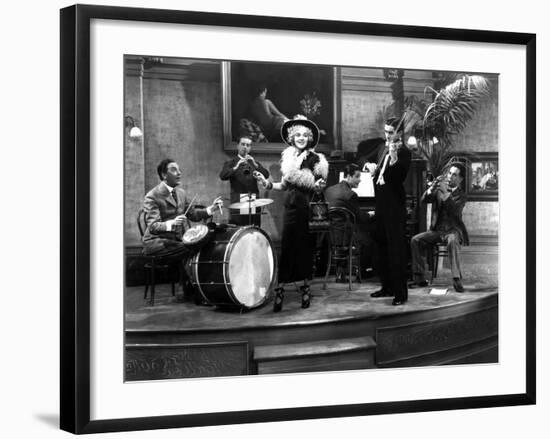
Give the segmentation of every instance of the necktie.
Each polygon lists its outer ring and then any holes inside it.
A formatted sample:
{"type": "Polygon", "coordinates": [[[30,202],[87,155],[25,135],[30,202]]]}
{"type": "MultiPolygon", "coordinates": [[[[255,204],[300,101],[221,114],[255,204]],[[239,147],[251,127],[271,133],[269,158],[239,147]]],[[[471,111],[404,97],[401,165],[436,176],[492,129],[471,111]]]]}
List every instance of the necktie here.
{"type": "Polygon", "coordinates": [[[176,203],[176,207],[178,204],[178,199],[176,193],[176,189],[174,188],[171,193],[173,198],[176,203]]]}

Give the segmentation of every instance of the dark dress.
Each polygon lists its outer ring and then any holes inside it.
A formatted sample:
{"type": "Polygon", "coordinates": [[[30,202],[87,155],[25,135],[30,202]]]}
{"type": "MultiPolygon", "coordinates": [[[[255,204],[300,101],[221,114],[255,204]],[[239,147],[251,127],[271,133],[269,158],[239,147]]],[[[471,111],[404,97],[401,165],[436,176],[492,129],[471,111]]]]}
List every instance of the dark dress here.
{"type": "Polygon", "coordinates": [[[309,232],[309,204],[315,192],[313,184],[317,179],[322,178],[326,179],[328,170],[328,164],[322,154],[310,152],[305,160],[301,163],[300,168],[295,170],[289,175],[283,174],[287,192],[284,204],[284,213],[281,249],[281,256],[279,266],[279,283],[286,283],[311,279],[313,274],[313,261],[315,246],[315,235],[309,232]]]}
{"type": "Polygon", "coordinates": [[[377,183],[382,164],[377,169],[373,177],[375,189],[375,240],[378,246],[380,260],[378,269],[381,280],[383,290],[394,295],[397,300],[407,300],[408,295],[407,284],[407,274],[408,248],[406,236],[406,196],[404,184],[411,162],[411,152],[403,145],[399,150],[397,163],[391,166],[387,164],[383,177],[385,184],[381,185],[377,183]]]}

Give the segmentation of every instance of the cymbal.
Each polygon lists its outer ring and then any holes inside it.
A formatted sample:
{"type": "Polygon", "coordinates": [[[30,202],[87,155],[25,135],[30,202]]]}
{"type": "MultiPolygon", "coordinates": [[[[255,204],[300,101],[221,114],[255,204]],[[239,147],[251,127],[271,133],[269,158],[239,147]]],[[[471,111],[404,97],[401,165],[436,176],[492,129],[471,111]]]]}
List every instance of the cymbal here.
{"type": "Polygon", "coordinates": [[[248,208],[249,206],[253,208],[257,207],[261,207],[273,203],[273,200],[268,198],[259,198],[254,200],[249,202],[250,201],[237,202],[229,205],[229,208],[233,209],[237,209],[248,208]]]}

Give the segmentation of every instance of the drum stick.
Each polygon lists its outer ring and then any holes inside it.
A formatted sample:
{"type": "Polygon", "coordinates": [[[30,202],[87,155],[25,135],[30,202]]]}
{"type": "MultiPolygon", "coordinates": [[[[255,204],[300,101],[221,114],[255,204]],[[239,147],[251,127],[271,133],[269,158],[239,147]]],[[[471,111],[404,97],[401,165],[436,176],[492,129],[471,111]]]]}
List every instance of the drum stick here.
{"type": "Polygon", "coordinates": [[[188,212],[191,207],[197,196],[197,194],[195,194],[195,195],[192,199],[189,205],[184,213],[184,216],[186,216],[188,212]]]}
{"type": "MultiPolygon", "coordinates": [[[[220,214],[222,217],[223,219],[223,212],[222,205],[224,204],[218,204],[218,209],[219,207],[220,214]]],[[[223,196],[218,196],[218,198],[220,198],[221,200],[225,199],[221,197],[223,196]]]]}

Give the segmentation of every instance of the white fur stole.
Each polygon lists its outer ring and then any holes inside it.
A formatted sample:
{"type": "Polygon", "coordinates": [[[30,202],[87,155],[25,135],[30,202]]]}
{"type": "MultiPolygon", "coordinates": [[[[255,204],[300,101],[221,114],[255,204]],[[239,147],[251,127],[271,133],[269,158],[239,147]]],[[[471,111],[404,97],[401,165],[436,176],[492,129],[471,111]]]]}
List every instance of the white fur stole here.
{"type": "Polygon", "coordinates": [[[290,146],[285,149],[281,155],[281,170],[284,181],[289,184],[309,189],[315,188],[315,181],[320,178],[327,179],[328,173],[328,162],[323,154],[310,151],[309,154],[315,154],[319,160],[314,166],[312,171],[309,167],[300,168],[307,156],[306,152],[300,152],[297,148],[290,146]]]}

